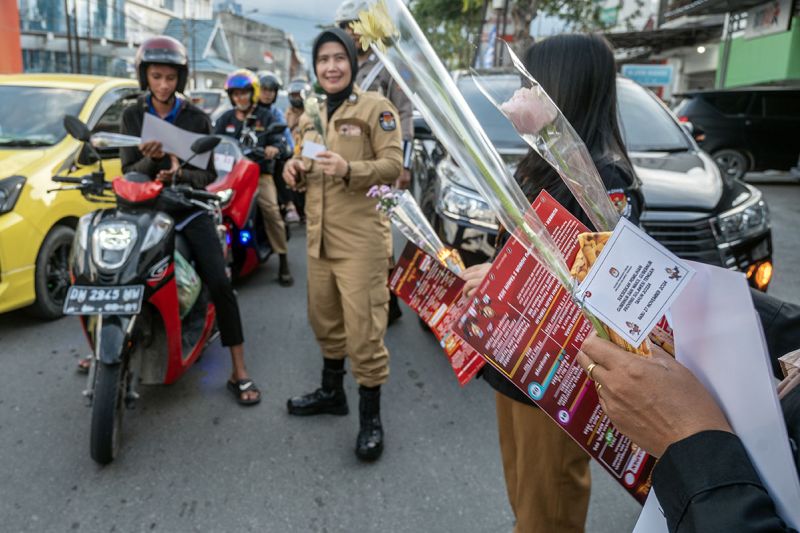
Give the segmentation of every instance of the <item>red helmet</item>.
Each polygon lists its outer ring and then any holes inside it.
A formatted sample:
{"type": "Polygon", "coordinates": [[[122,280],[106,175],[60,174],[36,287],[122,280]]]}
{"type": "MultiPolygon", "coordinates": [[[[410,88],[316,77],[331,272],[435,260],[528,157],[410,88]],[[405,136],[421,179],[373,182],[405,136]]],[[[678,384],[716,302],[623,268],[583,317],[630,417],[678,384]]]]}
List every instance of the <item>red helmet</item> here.
{"type": "Polygon", "coordinates": [[[178,83],[176,89],[179,93],[184,91],[188,80],[188,57],[184,45],[174,38],[166,36],[160,36],[144,40],[138,49],[135,64],[141,90],[147,90],[148,86],[147,79],[147,66],[153,64],[167,65],[175,67],[178,72],[178,83]]]}

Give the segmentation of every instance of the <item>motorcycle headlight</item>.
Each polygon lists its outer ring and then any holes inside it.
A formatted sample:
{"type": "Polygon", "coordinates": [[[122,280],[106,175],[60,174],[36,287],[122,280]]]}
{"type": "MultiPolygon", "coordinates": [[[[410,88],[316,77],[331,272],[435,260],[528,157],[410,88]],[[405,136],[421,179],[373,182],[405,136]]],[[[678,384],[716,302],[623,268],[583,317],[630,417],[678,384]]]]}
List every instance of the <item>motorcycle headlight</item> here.
{"type": "Polygon", "coordinates": [[[102,268],[109,270],[117,269],[123,265],[129,257],[137,238],[137,230],[135,225],[129,222],[109,222],[102,223],[95,228],[92,238],[93,243],[92,250],[94,261],[102,268]]]}
{"type": "Polygon", "coordinates": [[[734,242],[764,231],[769,227],[769,211],[760,191],[755,190],[750,198],[740,206],[718,215],[717,224],[721,238],[726,243],[734,242]]]}
{"type": "Polygon", "coordinates": [[[473,225],[497,231],[498,227],[496,218],[488,203],[483,200],[480,195],[467,187],[469,183],[468,179],[459,173],[458,168],[448,160],[444,160],[436,167],[439,178],[439,191],[437,209],[441,214],[453,219],[464,221],[473,225]]]}
{"type": "Polygon", "coordinates": [[[26,178],[22,176],[12,176],[0,180],[0,214],[7,213],[13,209],[21,193],[23,187],[26,181],[26,178]]]}
{"type": "Polygon", "coordinates": [[[142,252],[149,250],[151,248],[160,242],[169,232],[173,225],[173,220],[168,216],[162,213],[158,213],[150,227],[148,229],[141,248],[142,252]]]}

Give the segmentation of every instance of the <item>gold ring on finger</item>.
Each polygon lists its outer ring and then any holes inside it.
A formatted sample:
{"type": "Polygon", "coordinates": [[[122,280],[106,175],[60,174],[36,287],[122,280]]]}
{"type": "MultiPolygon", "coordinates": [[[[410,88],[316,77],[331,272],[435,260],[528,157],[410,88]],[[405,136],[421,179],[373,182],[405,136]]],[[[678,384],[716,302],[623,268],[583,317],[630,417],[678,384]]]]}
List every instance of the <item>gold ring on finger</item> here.
{"type": "Polygon", "coordinates": [[[595,387],[597,392],[599,393],[602,387],[602,384],[595,382],[595,387]]]}
{"type": "Polygon", "coordinates": [[[593,380],[594,379],[592,373],[595,368],[598,364],[594,362],[593,362],[587,367],[586,371],[589,378],[589,379],[593,380]]]}

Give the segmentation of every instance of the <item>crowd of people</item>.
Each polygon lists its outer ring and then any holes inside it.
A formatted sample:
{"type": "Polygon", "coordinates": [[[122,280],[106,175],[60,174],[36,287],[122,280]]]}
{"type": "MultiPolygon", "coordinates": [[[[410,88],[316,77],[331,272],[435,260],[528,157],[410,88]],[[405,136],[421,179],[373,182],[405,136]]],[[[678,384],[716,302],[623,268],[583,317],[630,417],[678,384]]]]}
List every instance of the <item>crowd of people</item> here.
{"type": "MultiPolygon", "coordinates": [[[[347,0],[338,9],[334,26],[319,33],[312,50],[313,70],[322,93],[319,120],[303,111],[311,89],[306,79],[288,83],[289,109],[277,110],[275,100],[282,83],[272,72],[233,71],[224,85],[234,107],[218,119],[212,132],[241,139],[243,130],[254,132],[253,160],[260,166],[258,199],[270,244],[279,258],[279,284],[290,287],[294,281],[289,265],[286,222],[306,221],[308,318],[322,354],[321,384],[312,391],[287,399],[290,416],[345,415],[350,411],[344,388],[346,360],[358,386],[360,423],[354,449],[359,460],[374,461],[382,455],[385,437],[381,416],[381,386],[388,381],[390,355],[383,340],[389,322],[400,314],[396,301],[391,304],[386,275],[392,264],[391,227],[365,192],[374,185],[408,186],[413,127],[411,104],[374,54],[364,52],[351,28],[365,2],[347,0]],[[326,147],[312,158],[303,156],[302,145],[314,142],[326,147]],[[280,139],[266,134],[271,124],[287,125],[280,139]]],[[[649,453],[661,458],[652,479],[671,531],[789,531],[717,403],[685,367],[657,348],[651,358],[635,357],[609,342],[590,336],[579,353],[579,362],[596,383],[602,406],[618,428],[649,453]]],[[[481,377],[494,389],[500,452],[508,497],[519,532],[580,532],[585,528],[591,484],[588,455],[528,398],[488,364],[481,377]]],[[[645,205],[620,132],[616,100],[616,69],[612,49],[600,35],[562,35],[535,44],[523,55],[525,66],[547,91],[586,144],[608,192],[626,200],[618,203],[621,213],[636,224],[645,205]]],[[[151,113],[189,132],[211,134],[210,119],[182,95],[188,78],[188,61],[182,44],[165,36],[143,42],[136,58],[142,95],[122,116],[121,134],[139,136],[145,113],[151,113]]],[[[251,405],[261,402],[261,393],[246,368],[240,313],[211,219],[200,211],[172,213],[194,253],[197,269],[215,303],[222,345],[230,349],[233,370],[227,386],[240,404],[251,405]]],[[[140,173],[162,182],[178,181],[201,189],[216,178],[212,160],[208,168],[180,165],[176,156],[164,152],[160,143],[153,141],[122,150],[123,171],[140,173]]],[[[800,347],[800,307],[753,293],[773,358],[800,347]]],[[[545,189],[588,227],[592,225],[557,174],[533,149],[518,165],[515,177],[530,200],[545,189]]],[[[800,442],[800,390],[796,379],[782,389],[784,411],[792,443],[800,442]]],[[[469,267],[464,274],[467,295],[476,289],[492,264],[469,267]]],[[[501,232],[496,247],[500,251],[509,234],[501,232]]]]}

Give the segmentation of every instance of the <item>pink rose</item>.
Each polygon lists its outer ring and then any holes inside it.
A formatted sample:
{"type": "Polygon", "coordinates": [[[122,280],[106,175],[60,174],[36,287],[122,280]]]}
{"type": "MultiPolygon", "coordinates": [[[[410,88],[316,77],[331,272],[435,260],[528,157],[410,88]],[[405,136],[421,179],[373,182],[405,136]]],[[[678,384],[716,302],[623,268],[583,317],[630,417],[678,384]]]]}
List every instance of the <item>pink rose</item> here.
{"type": "Polygon", "coordinates": [[[511,121],[518,133],[535,135],[548,124],[555,120],[557,113],[557,109],[547,97],[538,95],[533,88],[523,88],[517,90],[509,100],[500,105],[500,109],[511,121]]]}

